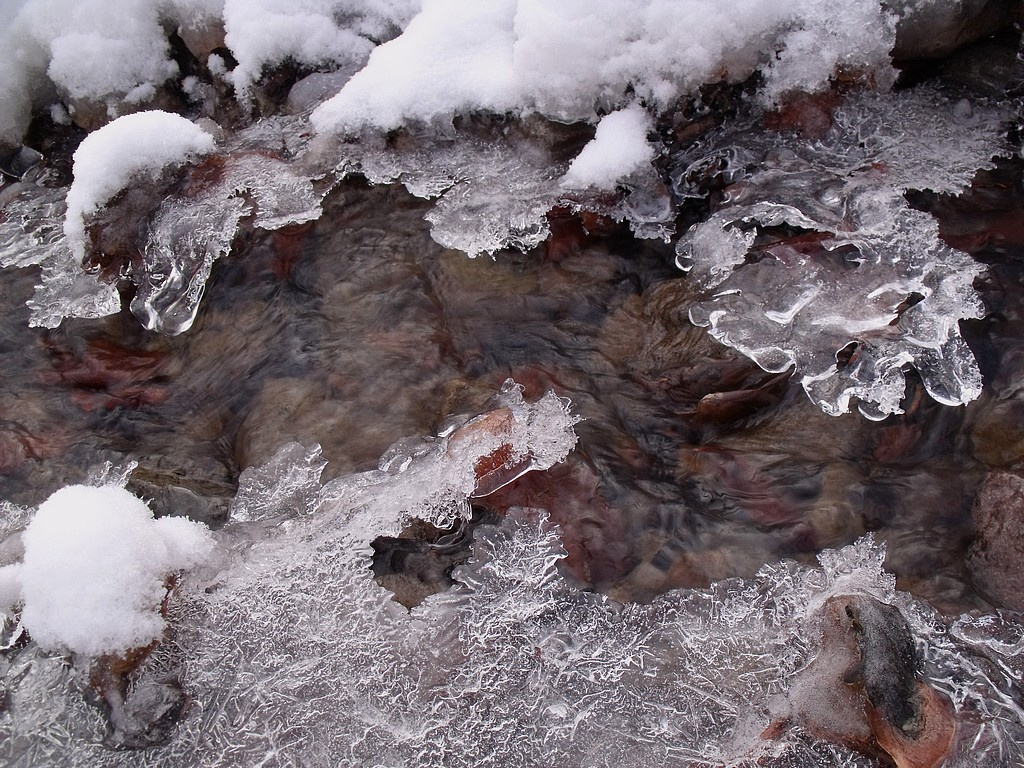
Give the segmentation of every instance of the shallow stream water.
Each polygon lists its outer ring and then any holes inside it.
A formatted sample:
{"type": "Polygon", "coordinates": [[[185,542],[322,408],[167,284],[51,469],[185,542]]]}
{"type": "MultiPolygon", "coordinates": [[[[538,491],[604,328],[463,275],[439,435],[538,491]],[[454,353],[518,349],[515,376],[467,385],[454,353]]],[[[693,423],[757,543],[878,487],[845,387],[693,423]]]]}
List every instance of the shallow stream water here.
{"type": "Polygon", "coordinates": [[[971,238],[976,257],[993,265],[982,292],[991,316],[964,325],[991,387],[967,408],[939,407],[912,383],[907,414],[876,423],[852,414],[831,418],[814,407],[785,374],[768,374],[685,319],[695,289],[673,266],[669,247],[632,238],[620,226],[590,236],[576,217],[554,217],[552,240],[533,251],[472,259],[434,244],[422,216],[426,205],[399,189],[347,182],[329,196],[322,219],[275,233],[248,236],[233,256],[216,264],[196,326],[187,334],[170,338],[143,331],[127,312],[99,321],[66,321],[59,330],[27,330],[26,301],[35,278],[31,270],[4,273],[4,386],[10,417],[3,427],[5,498],[31,506],[103,460],[140,462],[129,487],[154,501],[155,508],[222,523],[241,469],[263,463],[286,441],[323,445],[328,478],[371,468],[397,435],[431,434],[452,413],[475,412],[509,376],[537,397],[549,388],[573,401],[581,443],[568,463],[479,502],[499,510],[524,504],[549,508],[565,532],[569,572],[580,584],[626,599],[643,599],[663,590],[752,574],[760,565],[788,557],[812,563],[814,554],[874,531],[888,546],[888,564],[903,588],[955,613],[990,603],[963,563],[972,537],[971,505],[987,472],[1019,461],[1014,361],[1024,359],[1014,320],[1020,312],[1014,232],[989,221],[1014,221],[1021,169],[1009,163],[978,178],[977,190],[956,203],[936,201],[950,238],[971,238]]]}

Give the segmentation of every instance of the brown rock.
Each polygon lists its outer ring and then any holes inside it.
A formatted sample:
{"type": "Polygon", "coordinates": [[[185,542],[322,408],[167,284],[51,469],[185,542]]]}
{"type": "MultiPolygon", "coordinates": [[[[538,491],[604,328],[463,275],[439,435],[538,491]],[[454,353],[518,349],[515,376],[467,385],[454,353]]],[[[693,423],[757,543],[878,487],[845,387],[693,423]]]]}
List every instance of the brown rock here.
{"type": "Polygon", "coordinates": [[[1013,610],[1024,610],[1024,597],[1019,586],[1024,582],[1024,478],[1013,473],[997,471],[989,474],[976,499],[971,514],[978,534],[968,556],[968,563],[977,581],[990,598],[1013,610]]]}
{"type": "Polygon", "coordinates": [[[866,595],[839,595],[829,598],[819,612],[822,646],[816,658],[796,677],[787,696],[790,709],[787,717],[777,720],[764,732],[763,738],[777,738],[787,721],[799,724],[816,738],[839,743],[864,754],[893,762],[899,768],[938,768],[949,754],[956,739],[956,719],[950,700],[918,678],[913,636],[899,609],[866,595]]]}

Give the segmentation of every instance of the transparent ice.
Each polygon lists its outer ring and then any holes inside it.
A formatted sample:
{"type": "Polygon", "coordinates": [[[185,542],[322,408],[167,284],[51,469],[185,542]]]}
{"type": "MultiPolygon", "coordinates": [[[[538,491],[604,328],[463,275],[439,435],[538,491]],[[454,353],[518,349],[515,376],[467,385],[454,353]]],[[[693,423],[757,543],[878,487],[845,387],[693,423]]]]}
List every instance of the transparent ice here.
{"type": "MultiPolygon", "coordinates": [[[[265,119],[234,135],[224,146],[217,169],[190,179],[185,189],[167,193],[145,223],[146,238],[141,261],[129,271],[137,290],[130,309],[146,328],[174,335],[188,330],[194,322],[213,262],[229,253],[232,241],[243,219],[250,216],[253,225],[267,231],[318,219],[326,186],[313,183],[316,176],[290,162],[303,145],[302,118],[265,119]]],[[[62,229],[65,190],[24,184],[24,190],[0,210],[0,267],[41,265],[42,281],[29,305],[32,309],[30,325],[54,328],[66,317],[102,317],[120,311],[120,299],[115,286],[85,272],[70,251],[62,229]]]]}
{"type": "Polygon", "coordinates": [[[770,371],[779,372],[793,367],[808,396],[829,414],[845,413],[856,398],[861,413],[876,420],[901,411],[906,366],[916,367],[929,394],[944,405],[960,405],[978,397],[982,380],[973,355],[959,334],[959,320],[981,317],[985,309],[971,283],[983,268],[969,256],[942,243],[933,217],[910,208],[903,194],[912,188],[958,194],[978,170],[991,166],[993,156],[1007,153],[1002,116],[998,109],[945,98],[933,89],[919,88],[912,91],[856,97],[837,111],[835,128],[821,141],[809,141],[788,133],[769,135],[727,129],[679,159],[672,178],[678,195],[693,198],[709,183],[724,187],[722,204],[707,220],[691,228],[677,245],[677,263],[711,293],[709,299],[691,308],[691,320],[770,371]],[[799,243],[755,246],[762,228],[784,226],[820,234],[820,247],[801,247],[799,243]],[[840,364],[836,355],[853,343],[856,349],[848,364],[840,364]]]}
{"type": "Polygon", "coordinates": [[[863,593],[900,607],[925,656],[925,677],[952,697],[963,717],[963,749],[952,766],[1014,766],[1024,759],[1024,725],[1019,707],[1024,628],[1011,616],[967,616],[949,621],[894,589],[894,579],[883,570],[884,549],[869,538],[841,550],[822,553],[819,570],[786,563],[765,566],[753,579],[721,581],[708,589],[667,593],[649,604],[623,604],[570,587],[557,570],[564,553],[557,528],[545,510],[516,508],[501,525],[477,528],[471,559],[453,573],[457,585],[408,612],[371,578],[371,539],[396,534],[413,516],[443,524],[467,515],[466,500],[477,491],[479,459],[505,447],[509,466],[526,459],[539,471],[562,459],[576,442],[567,404],[550,394],[530,405],[510,383],[489,412],[437,438],[400,441],[373,471],[334,480],[311,495],[324,464],[317,450],[288,445],[265,466],[245,474],[239,493],[250,513],[223,529],[223,566],[186,580],[172,611],[173,633],[139,670],[132,684],[160,712],[160,684],[179,679],[193,702],[168,743],[138,753],[105,748],[102,716],[82,698],[87,685],[80,667],[40,653],[31,645],[2,662],[9,703],[0,715],[0,755],[8,765],[304,766],[752,766],[871,766],[870,760],[792,729],[779,742],[761,740],[773,698],[787,695],[788,682],[818,650],[808,622],[829,595],[863,593]]]}
{"type": "Polygon", "coordinates": [[[114,286],[103,283],[95,276],[84,271],[69,249],[63,230],[66,189],[57,189],[25,183],[20,184],[15,194],[0,211],[0,268],[39,266],[42,274],[33,298],[28,301],[31,312],[29,324],[33,327],[56,328],[65,317],[97,318],[113,314],[120,309],[120,299],[114,286]]]}
{"type": "Polygon", "coordinates": [[[537,132],[499,126],[489,134],[480,131],[430,128],[411,129],[399,142],[387,143],[380,134],[367,131],[357,142],[341,144],[336,151],[343,157],[338,169],[343,173],[359,172],[373,184],[400,182],[417,197],[436,198],[435,206],[426,215],[434,241],[474,256],[510,248],[526,251],[544,242],[550,236],[547,213],[558,206],[590,211],[628,222],[638,237],[668,239],[674,212],[670,197],[653,168],[648,166],[622,182],[623,195],[588,196],[566,191],[558,184],[568,167],[570,158],[558,157],[553,137],[544,135],[543,121],[536,120],[537,132]]]}

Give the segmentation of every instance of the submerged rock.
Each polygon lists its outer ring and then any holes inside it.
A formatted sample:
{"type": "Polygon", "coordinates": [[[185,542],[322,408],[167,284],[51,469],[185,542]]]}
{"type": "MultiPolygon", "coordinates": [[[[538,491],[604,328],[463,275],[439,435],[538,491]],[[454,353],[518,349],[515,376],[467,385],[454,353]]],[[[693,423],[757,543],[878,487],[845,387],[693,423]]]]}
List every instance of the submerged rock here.
{"type": "Polygon", "coordinates": [[[972,517],[977,530],[977,537],[969,553],[968,563],[983,590],[1000,604],[1017,611],[1024,611],[1024,599],[1020,586],[1024,581],[1024,478],[1014,473],[999,471],[991,473],[985,481],[976,499],[972,512],[972,517]]]}
{"type": "Polygon", "coordinates": [[[822,644],[817,656],[796,678],[785,698],[774,702],[776,720],[763,735],[776,738],[790,722],[800,726],[816,738],[841,743],[865,755],[892,761],[899,768],[930,768],[941,765],[952,748],[956,730],[952,706],[948,698],[919,678],[919,664],[908,625],[897,607],[863,595],[836,595],[827,599],[817,614],[822,644]]]}
{"type": "Polygon", "coordinates": [[[825,601],[817,616],[821,633],[821,647],[816,658],[796,677],[784,701],[775,701],[776,721],[763,735],[773,739],[790,723],[798,725],[818,739],[839,743],[867,755],[891,760],[899,768],[931,768],[941,765],[953,747],[957,728],[953,708],[948,699],[918,677],[918,661],[910,628],[898,608],[864,594],[832,596],[825,601]]]}

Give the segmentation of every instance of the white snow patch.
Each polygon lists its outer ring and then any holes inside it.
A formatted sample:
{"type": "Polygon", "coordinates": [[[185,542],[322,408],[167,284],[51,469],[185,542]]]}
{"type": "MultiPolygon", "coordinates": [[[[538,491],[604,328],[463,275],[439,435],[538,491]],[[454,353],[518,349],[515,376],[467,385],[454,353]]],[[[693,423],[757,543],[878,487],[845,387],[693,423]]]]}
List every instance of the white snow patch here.
{"type": "Polygon", "coordinates": [[[378,40],[393,37],[419,8],[418,0],[359,2],[355,0],[227,0],[224,7],[225,40],[239,64],[229,75],[239,97],[248,99],[252,87],[265,69],[289,59],[301,65],[335,67],[356,62],[360,67],[378,40]]]}
{"type": "Polygon", "coordinates": [[[836,70],[859,72],[883,85],[894,78],[888,54],[895,40],[895,16],[874,0],[825,0],[796,4],[783,0],[739,0],[725,4],[715,0],[492,0],[425,0],[422,10],[399,37],[374,49],[366,66],[334,97],[312,115],[317,131],[351,133],[367,127],[391,130],[407,122],[443,120],[471,110],[543,114],[561,121],[593,120],[635,98],[658,112],[706,82],[739,81],[763,67],[765,102],[775,102],[788,91],[822,89],[836,70]]]}
{"type": "Polygon", "coordinates": [[[166,578],[177,571],[197,565],[212,553],[213,539],[205,526],[183,518],[154,518],[147,504],[118,486],[69,486],[57,491],[41,505],[24,533],[25,556],[21,566],[8,566],[0,576],[6,599],[15,595],[13,581],[19,581],[23,602],[22,621],[35,641],[46,650],[95,656],[144,647],[161,636],[165,625],[159,609],[166,592],[166,578]]]}
{"type": "Polygon", "coordinates": [[[123,116],[87,136],[74,154],[73,181],[67,195],[67,210],[64,227],[69,247],[76,258],[81,259],[85,253],[85,217],[98,211],[118,193],[140,176],[154,179],[168,167],[178,166],[215,150],[214,138],[197,125],[178,115],[160,111],[149,111],[123,116]]]}
{"type": "Polygon", "coordinates": [[[572,162],[561,182],[562,187],[568,189],[582,189],[594,187],[604,190],[613,190],[617,182],[649,163],[655,157],[655,149],[646,138],[652,126],[650,117],[644,109],[636,104],[603,117],[597,127],[595,136],[572,162]]]}

